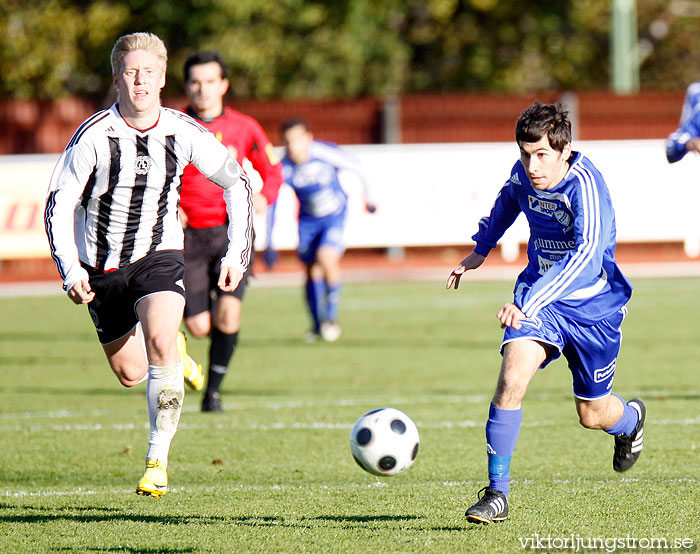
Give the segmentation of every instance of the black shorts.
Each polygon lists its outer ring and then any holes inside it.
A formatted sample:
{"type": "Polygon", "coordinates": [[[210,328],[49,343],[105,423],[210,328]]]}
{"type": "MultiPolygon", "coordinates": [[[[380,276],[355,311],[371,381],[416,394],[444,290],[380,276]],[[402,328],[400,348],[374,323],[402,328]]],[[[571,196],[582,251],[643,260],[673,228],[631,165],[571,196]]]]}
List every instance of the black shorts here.
{"type": "Polygon", "coordinates": [[[120,269],[104,272],[82,264],[88,272],[90,285],[96,297],[88,304],[88,309],[96,329],[101,344],[108,344],[125,336],[139,323],[135,307],[138,301],[144,297],[157,292],[172,291],[185,296],[185,291],[183,287],[185,269],[182,250],[166,250],[150,254],[120,269]]]}
{"type": "Polygon", "coordinates": [[[250,263],[237,288],[231,292],[224,292],[218,286],[218,281],[221,265],[221,258],[225,256],[229,242],[227,234],[227,224],[214,227],[198,229],[188,228],[184,229],[185,243],[184,257],[185,263],[185,287],[187,291],[184,317],[193,316],[210,310],[220,295],[232,295],[242,300],[245,290],[247,281],[251,276],[255,252],[251,252],[251,258],[250,263]]]}

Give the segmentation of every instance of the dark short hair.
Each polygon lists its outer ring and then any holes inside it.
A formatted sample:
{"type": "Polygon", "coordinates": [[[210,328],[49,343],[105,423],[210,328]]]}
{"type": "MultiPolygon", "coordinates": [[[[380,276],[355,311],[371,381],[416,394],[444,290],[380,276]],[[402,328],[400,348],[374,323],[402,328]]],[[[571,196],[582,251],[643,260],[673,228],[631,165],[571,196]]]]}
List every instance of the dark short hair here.
{"type": "Polygon", "coordinates": [[[301,126],[307,131],[310,131],[310,127],[307,121],[301,118],[297,117],[293,117],[286,120],[281,124],[280,129],[281,134],[283,135],[290,129],[294,127],[301,126]]]}
{"type": "Polygon", "coordinates": [[[184,75],[185,81],[188,81],[190,77],[189,73],[191,66],[198,65],[214,62],[220,66],[222,78],[227,78],[228,72],[227,67],[220,53],[215,51],[203,51],[199,52],[194,52],[189,54],[184,64],[184,75]]]}
{"type": "Polygon", "coordinates": [[[562,104],[543,104],[536,102],[521,112],[516,125],[515,137],[518,144],[536,142],[546,135],[550,145],[553,149],[562,152],[564,148],[572,140],[571,123],[568,117],[568,112],[564,110],[562,104]]]}

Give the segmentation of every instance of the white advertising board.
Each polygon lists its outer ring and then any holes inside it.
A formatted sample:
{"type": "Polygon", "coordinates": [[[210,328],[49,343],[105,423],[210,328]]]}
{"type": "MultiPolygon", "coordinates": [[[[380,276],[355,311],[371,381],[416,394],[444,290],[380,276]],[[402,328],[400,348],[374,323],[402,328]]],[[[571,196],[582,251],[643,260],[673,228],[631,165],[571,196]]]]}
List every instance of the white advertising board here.
{"type": "MultiPolygon", "coordinates": [[[[519,154],[515,143],[463,144],[375,145],[345,147],[358,157],[371,184],[379,211],[370,215],[364,211],[363,194],[357,178],[350,172],[340,177],[349,195],[349,211],[346,232],[347,247],[396,247],[470,244],[479,219],[488,213],[498,191],[507,178],[519,154]]],[[[577,141],[573,147],[588,156],[604,175],[616,210],[618,242],[683,241],[690,256],[700,255],[700,189],[700,161],[694,155],[672,165],[666,161],[663,140],[638,141],[577,141]]],[[[0,259],[48,257],[49,253],[43,226],[43,209],[46,190],[57,155],[0,157],[0,259]]],[[[273,247],[280,250],[291,250],[297,247],[297,204],[293,192],[285,185],[280,192],[272,238],[273,247]]],[[[528,234],[526,223],[519,219],[503,238],[504,253],[510,257],[516,255],[518,246],[527,242],[528,234]]],[[[257,248],[262,249],[266,243],[266,218],[259,215],[256,219],[257,248]]]]}

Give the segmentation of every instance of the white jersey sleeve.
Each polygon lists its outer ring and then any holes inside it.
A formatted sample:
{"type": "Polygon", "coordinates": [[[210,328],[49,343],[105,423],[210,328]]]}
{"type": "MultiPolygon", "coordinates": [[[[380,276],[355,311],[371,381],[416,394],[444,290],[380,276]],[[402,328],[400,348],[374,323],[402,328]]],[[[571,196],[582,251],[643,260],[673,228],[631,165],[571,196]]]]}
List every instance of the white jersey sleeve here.
{"type": "MultiPolygon", "coordinates": [[[[229,247],[225,256],[221,261],[221,265],[235,268],[244,273],[248,267],[253,246],[253,226],[252,192],[249,180],[241,170],[240,175],[240,180],[235,184],[226,188],[224,193],[229,221],[228,228],[229,247]]],[[[233,158],[229,158],[234,162],[233,158]]]]}
{"type": "Polygon", "coordinates": [[[249,179],[235,159],[229,155],[228,150],[213,134],[207,130],[204,134],[198,135],[193,142],[192,162],[210,180],[223,188],[229,222],[228,227],[229,246],[226,254],[221,262],[223,266],[235,268],[243,273],[248,267],[253,246],[253,227],[252,192],[249,179]]]}
{"type": "Polygon", "coordinates": [[[76,212],[82,209],[79,201],[85,186],[93,172],[96,165],[96,153],[91,142],[84,140],[68,146],[59,159],[52,175],[47,196],[45,210],[45,227],[52,256],[62,279],[64,290],[68,290],[78,282],[88,278],[87,271],[81,267],[76,239],[76,228],[81,218],[76,218],[76,212]]]}
{"type": "Polygon", "coordinates": [[[324,161],[339,170],[349,171],[355,174],[360,181],[363,188],[365,199],[365,203],[369,205],[375,205],[375,201],[372,187],[357,157],[333,143],[319,140],[313,140],[310,146],[310,151],[311,155],[324,161]]]}

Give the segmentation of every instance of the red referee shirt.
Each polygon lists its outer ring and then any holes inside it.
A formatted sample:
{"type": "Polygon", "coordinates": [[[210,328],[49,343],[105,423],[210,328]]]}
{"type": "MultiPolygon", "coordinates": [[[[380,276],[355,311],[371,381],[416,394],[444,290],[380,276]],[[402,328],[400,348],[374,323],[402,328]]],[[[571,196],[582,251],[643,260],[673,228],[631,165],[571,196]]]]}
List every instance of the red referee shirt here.
{"type": "MultiPolygon", "coordinates": [[[[240,164],[247,158],[262,177],[263,185],[261,192],[269,204],[275,203],[283,178],[280,160],[276,159],[269,139],[259,123],[251,117],[225,106],[223,113],[213,120],[208,122],[198,119],[190,107],[186,112],[208,129],[225,145],[240,164]]],[[[211,182],[190,163],[183,172],[180,205],[187,217],[187,226],[194,228],[209,228],[227,223],[226,207],[221,188],[211,182]]]]}

